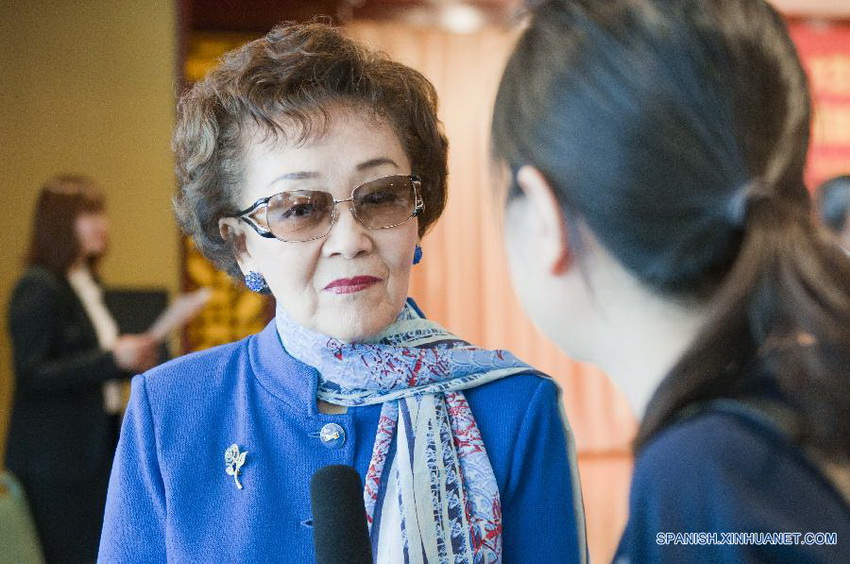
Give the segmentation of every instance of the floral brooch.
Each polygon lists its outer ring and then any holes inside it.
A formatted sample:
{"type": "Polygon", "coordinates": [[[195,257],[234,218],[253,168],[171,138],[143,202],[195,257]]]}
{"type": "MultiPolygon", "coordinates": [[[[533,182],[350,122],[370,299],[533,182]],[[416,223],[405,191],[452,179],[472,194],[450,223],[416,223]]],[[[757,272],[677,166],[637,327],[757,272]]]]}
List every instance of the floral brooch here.
{"type": "Polygon", "coordinates": [[[227,474],[233,476],[238,489],[242,489],[243,487],[238,478],[241,468],[244,464],[248,450],[240,453],[238,445],[234,443],[226,450],[224,455],[226,466],[225,470],[227,474]]]}

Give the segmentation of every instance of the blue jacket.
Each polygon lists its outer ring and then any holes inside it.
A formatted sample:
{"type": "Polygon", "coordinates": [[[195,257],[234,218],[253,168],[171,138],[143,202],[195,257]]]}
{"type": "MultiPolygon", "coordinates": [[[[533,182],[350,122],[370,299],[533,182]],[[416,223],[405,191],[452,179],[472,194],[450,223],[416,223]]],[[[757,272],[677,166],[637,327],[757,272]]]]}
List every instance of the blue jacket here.
{"type": "Polygon", "coordinates": [[[644,447],[636,459],[630,497],[629,521],[618,550],[616,562],[680,563],[684,562],[753,563],[850,562],[850,505],[797,445],[766,415],[740,401],[718,400],[663,430],[644,447]]]}
{"type": "MultiPolygon", "coordinates": [[[[111,478],[99,558],[100,562],[314,562],[309,493],[309,480],[316,469],[333,463],[355,466],[363,480],[369,463],[381,405],[350,408],[344,416],[318,413],[316,406],[317,371],[285,353],[272,321],[263,332],[240,341],[177,359],[135,378],[111,478]],[[232,443],[248,454],[238,476],[243,490],[225,470],[224,453],[232,443]],[[340,425],[345,439],[323,443],[318,433],[328,422],[340,425]]],[[[561,420],[558,388],[553,381],[528,373],[498,380],[464,392],[476,418],[499,486],[503,511],[504,562],[579,562],[586,554],[581,498],[574,459],[570,455],[572,441],[561,420]]]]}

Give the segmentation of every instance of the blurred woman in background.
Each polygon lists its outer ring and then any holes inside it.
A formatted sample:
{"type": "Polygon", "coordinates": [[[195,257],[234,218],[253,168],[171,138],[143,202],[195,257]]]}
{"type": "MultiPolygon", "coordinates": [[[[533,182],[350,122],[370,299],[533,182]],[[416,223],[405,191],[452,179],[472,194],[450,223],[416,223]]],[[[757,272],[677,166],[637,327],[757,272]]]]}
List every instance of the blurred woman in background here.
{"type": "Polygon", "coordinates": [[[13,354],[15,385],[5,465],[22,482],[47,562],[92,562],[96,557],[110,467],[117,438],[122,400],[116,381],[152,367],[158,358],[157,345],[152,338],[140,335],[121,335],[103,300],[96,267],[108,246],[108,227],[103,196],[91,178],[75,175],[60,175],[46,182],[37,199],[26,271],[16,285],[9,306],[9,327],[13,354]]]}
{"type": "Polygon", "coordinates": [[[642,419],[637,439],[629,519],[616,560],[626,562],[849,562],[850,553],[850,268],[841,249],[813,223],[809,195],[803,181],[810,125],[810,101],[804,72],[780,15],[761,0],[546,0],[534,3],[532,18],[505,71],[494,111],[493,142],[496,159],[510,169],[513,182],[506,199],[505,230],[515,282],[525,305],[541,328],[571,355],[598,363],[623,387],[642,419]],[[667,533],[705,533],[690,540],[667,533]],[[806,537],[806,533],[838,533],[835,537],[806,537]],[[757,533],[731,540],[725,533],[757,533]],[[763,536],[798,532],[799,537],[763,536]]]}

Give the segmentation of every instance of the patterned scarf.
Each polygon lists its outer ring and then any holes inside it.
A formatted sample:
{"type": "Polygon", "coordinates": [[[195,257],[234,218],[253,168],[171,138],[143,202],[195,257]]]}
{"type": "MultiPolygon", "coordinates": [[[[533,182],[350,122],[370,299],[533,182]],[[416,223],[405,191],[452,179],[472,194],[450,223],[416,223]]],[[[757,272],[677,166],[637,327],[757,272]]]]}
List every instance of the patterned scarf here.
{"type": "Polygon", "coordinates": [[[503,377],[534,370],[506,351],[480,349],[466,343],[436,323],[426,320],[410,298],[395,322],[369,342],[347,343],[299,326],[279,308],[275,322],[286,352],[319,371],[318,399],[334,404],[348,406],[383,404],[364,491],[364,497],[375,562],[433,563],[466,562],[484,563],[501,562],[501,509],[497,483],[475,420],[462,391],[503,377]]]}

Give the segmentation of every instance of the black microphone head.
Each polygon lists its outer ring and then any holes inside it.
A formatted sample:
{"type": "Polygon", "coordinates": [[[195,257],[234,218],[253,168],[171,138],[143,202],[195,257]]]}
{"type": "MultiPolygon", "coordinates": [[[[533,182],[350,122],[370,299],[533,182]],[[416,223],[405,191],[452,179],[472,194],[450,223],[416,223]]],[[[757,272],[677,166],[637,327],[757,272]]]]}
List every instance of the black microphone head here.
{"type": "Polygon", "coordinates": [[[313,519],[314,544],[317,564],[372,564],[372,553],[363,498],[363,489],[359,474],[353,467],[344,465],[331,465],[318,469],[311,478],[310,489],[313,519]]]}

